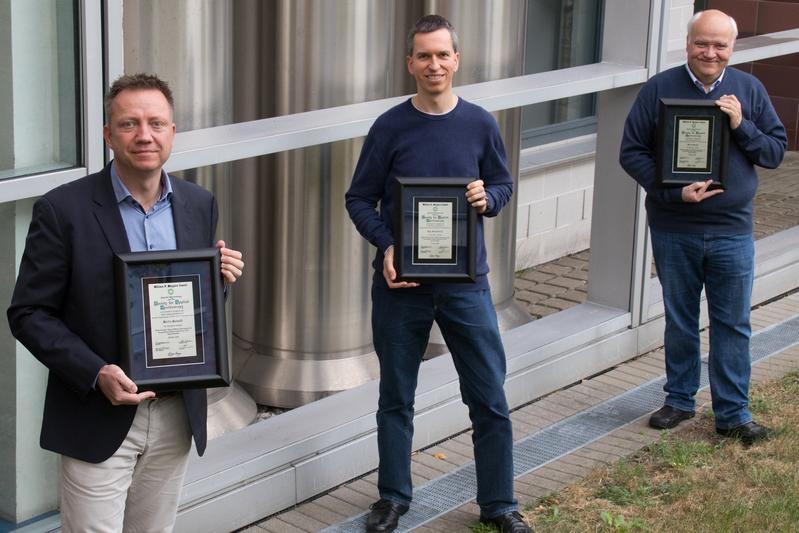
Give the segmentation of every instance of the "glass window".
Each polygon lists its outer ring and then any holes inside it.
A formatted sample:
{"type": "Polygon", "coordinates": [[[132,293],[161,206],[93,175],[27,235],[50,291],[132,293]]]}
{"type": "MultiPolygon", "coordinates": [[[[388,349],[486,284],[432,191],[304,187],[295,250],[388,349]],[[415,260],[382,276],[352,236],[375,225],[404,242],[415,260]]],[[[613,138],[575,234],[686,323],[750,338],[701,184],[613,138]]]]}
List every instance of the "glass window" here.
{"type": "Polygon", "coordinates": [[[78,113],[77,19],[77,0],[0,0],[0,179],[73,167],[79,165],[80,143],[78,113]]]}
{"type": "MultiPolygon", "coordinates": [[[[598,62],[600,30],[603,2],[594,0],[529,0],[527,19],[527,34],[525,56],[525,74],[532,74],[598,62]]],[[[595,96],[583,95],[523,107],[522,128],[522,147],[529,147],[595,131],[595,96]]]]}

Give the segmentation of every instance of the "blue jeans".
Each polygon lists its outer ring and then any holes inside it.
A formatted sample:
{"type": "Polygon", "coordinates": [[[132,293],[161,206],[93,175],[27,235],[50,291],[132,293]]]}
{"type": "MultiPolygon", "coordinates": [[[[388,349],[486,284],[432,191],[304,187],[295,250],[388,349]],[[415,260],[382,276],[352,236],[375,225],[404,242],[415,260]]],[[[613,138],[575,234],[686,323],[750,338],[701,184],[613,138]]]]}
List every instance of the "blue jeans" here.
{"type": "Polygon", "coordinates": [[[700,382],[700,346],[699,329],[700,295],[704,284],[710,323],[709,378],[716,426],[721,429],[735,428],[752,420],[748,407],[748,399],[751,364],[749,344],[751,334],[750,305],[754,268],[754,243],[751,235],[723,235],[671,233],[651,230],[652,244],[658,276],[662,286],[666,320],[665,343],[667,383],[664,389],[667,394],[665,404],[686,411],[695,410],[695,396],[700,382]]]}
{"type": "Polygon", "coordinates": [[[414,402],[419,368],[434,319],[438,323],[451,354],[460,379],[461,397],[468,407],[472,426],[477,478],[477,501],[484,516],[493,517],[517,509],[513,495],[512,429],[503,387],[506,373],[506,363],[489,290],[436,294],[422,294],[405,290],[372,287],[373,304],[372,319],[374,345],[380,364],[380,380],[377,419],[379,458],[378,485],[380,497],[402,504],[410,503],[412,496],[410,461],[412,449],[414,402]]]}

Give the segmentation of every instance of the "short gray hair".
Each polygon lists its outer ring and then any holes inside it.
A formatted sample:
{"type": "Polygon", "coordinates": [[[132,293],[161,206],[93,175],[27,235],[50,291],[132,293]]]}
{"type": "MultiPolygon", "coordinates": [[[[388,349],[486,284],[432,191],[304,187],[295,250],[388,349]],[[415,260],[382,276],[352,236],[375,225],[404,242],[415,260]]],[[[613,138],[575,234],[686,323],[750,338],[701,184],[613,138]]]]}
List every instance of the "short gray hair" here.
{"type": "Polygon", "coordinates": [[[414,36],[418,33],[430,33],[442,29],[447,29],[450,34],[454,52],[458,52],[458,38],[454,26],[445,18],[439,15],[429,14],[420,18],[414,25],[409,32],[407,37],[406,44],[407,52],[408,56],[412,56],[413,50],[414,36]]]}
{"type": "MultiPolygon", "coordinates": [[[[687,38],[691,38],[693,27],[696,22],[707,11],[699,11],[692,16],[687,25],[687,38]]],[[[738,29],[736,21],[730,16],[725,14],[729,21],[732,32],[732,36],[733,40],[737,39],[738,33],[738,29]]]]}

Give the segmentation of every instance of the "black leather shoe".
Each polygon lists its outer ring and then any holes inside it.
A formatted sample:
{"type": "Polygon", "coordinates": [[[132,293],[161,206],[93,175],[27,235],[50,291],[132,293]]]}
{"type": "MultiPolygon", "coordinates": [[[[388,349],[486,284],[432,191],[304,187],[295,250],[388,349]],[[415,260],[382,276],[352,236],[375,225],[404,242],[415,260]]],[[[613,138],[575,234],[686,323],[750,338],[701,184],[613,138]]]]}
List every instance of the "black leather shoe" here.
{"type": "Polygon", "coordinates": [[[664,405],[663,407],[651,415],[649,422],[650,427],[657,429],[670,429],[676,427],[680,422],[695,417],[695,411],[684,411],[668,405],[664,405]]]}
{"type": "Polygon", "coordinates": [[[743,425],[728,429],[724,429],[716,428],[716,432],[725,437],[740,439],[739,440],[746,445],[750,445],[757,441],[770,438],[774,431],[753,421],[751,421],[743,425]]]}
{"type": "Polygon", "coordinates": [[[409,507],[408,505],[399,504],[386,499],[381,499],[370,506],[370,512],[366,520],[366,533],[391,532],[397,528],[399,518],[408,511],[409,507]]]}
{"type": "Polygon", "coordinates": [[[481,515],[480,522],[492,524],[499,528],[500,533],[533,533],[533,529],[525,523],[520,513],[515,511],[503,514],[496,517],[488,518],[481,515]]]}

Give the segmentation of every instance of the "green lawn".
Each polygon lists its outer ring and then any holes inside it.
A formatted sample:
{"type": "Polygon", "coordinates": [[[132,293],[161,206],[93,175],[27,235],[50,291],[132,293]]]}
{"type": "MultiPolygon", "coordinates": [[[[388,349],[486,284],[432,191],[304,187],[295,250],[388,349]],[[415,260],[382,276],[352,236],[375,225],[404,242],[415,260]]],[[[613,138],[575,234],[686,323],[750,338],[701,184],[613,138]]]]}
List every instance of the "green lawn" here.
{"type": "Polygon", "coordinates": [[[771,440],[747,447],[736,441],[720,438],[715,433],[711,413],[705,413],[685,430],[673,434],[663,433],[659,441],[611,467],[599,469],[581,483],[554,494],[528,509],[525,515],[538,532],[626,532],[637,531],[672,532],[799,532],[799,372],[794,372],[779,380],[752,387],[751,408],[757,420],[777,430],[771,440]]]}

